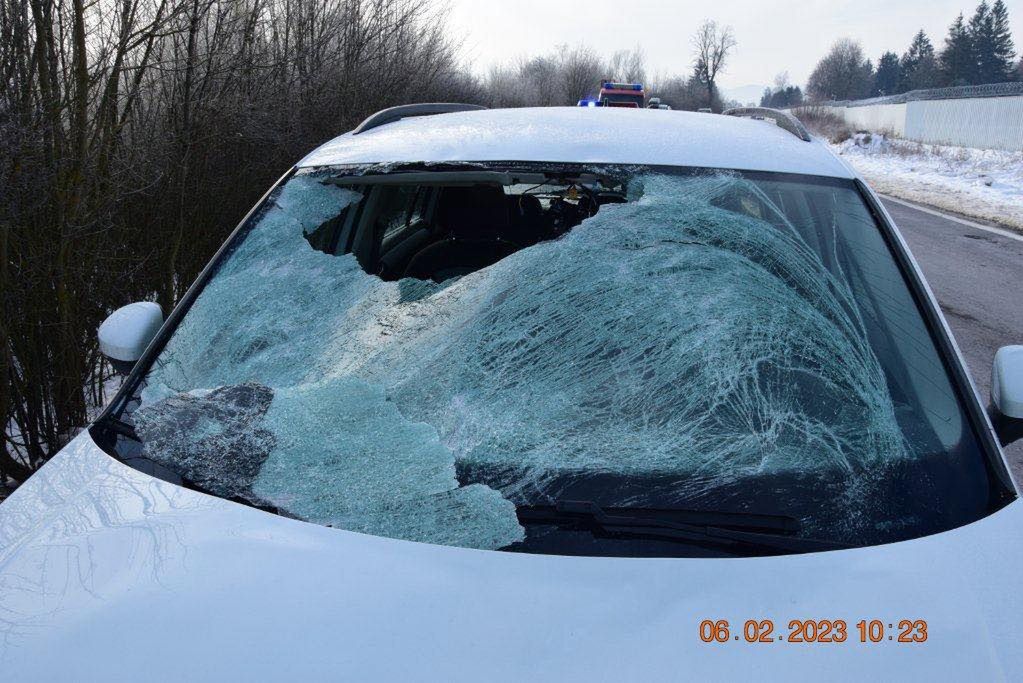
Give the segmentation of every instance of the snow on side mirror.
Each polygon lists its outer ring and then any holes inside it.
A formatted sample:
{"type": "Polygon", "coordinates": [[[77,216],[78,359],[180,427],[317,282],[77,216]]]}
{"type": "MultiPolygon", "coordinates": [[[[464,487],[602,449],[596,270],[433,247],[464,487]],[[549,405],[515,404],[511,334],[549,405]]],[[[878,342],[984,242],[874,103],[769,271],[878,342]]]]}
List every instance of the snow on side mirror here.
{"type": "Polygon", "coordinates": [[[1001,347],[995,354],[992,373],[991,394],[993,409],[991,417],[994,427],[1003,446],[1023,437],[1023,345],[1001,347]]]}
{"type": "Polygon", "coordinates": [[[156,335],[163,322],[162,310],[159,305],[153,302],[136,302],[117,309],[100,325],[98,332],[100,352],[109,359],[115,370],[123,374],[128,374],[156,335]]]}

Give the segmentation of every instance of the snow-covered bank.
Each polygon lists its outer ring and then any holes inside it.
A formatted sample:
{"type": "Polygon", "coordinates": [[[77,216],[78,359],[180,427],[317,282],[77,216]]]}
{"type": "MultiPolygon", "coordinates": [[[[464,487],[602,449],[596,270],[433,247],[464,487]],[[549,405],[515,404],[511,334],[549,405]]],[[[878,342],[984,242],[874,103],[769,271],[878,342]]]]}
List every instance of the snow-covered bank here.
{"type": "Polygon", "coordinates": [[[880,193],[929,205],[964,215],[994,222],[1023,232],[1023,152],[1015,152],[922,144],[878,135],[858,133],[850,139],[831,147],[841,155],[880,193]]]}

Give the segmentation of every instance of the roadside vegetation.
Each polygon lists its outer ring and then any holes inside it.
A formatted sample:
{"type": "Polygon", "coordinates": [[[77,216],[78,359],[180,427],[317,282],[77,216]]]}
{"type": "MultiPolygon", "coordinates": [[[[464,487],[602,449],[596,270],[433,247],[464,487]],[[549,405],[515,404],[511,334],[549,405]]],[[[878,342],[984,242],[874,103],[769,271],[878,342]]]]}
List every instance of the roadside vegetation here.
{"type": "Polygon", "coordinates": [[[865,55],[860,43],[848,38],[838,40],[826,56],[819,61],[807,83],[807,97],[814,102],[851,100],[893,95],[919,89],[1009,82],[1023,79],[1023,56],[1017,61],[1009,24],[1008,10],[1003,0],[997,0],[992,4],[982,0],[968,21],[961,12],[953,21],[942,47],[937,49],[923,30],[919,30],[902,56],[890,51],[881,55],[876,65],[865,55]]]}
{"type": "Polygon", "coordinates": [[[422,0],[221,2],[214,0],[71,0],[1,0],[0,5],[0,62],[6,87],[0,89],[0,261],[0,411],[6,422],[0,453],[0,474],[21,481],[86,423],[90,406],[102,403],[109,369],[97,352],[96,327],[111,310],[132,300],[157,300],[168,312],[225,236],[269,184],[314,145],[346,129],[376,109],[403,102],[444,99],[482,100],[482,87],[462,69],[439,14],[422,0]]]}
{"type": "MultiPolygon", "coordinates": [[[[298,158],[381,108],[410,102],[459,101],[493,106],[568,105],[596,93],[601,79],[645,80],[644,58],[640,50],[603,55],[584,47],[563,48],[478,75],[462,62],[459,45],[451,39],[441,4],[423,0],[0,0],[0,250],[0,412],[5,424],[0,446],[0,486],[24,480],[77,432],[116,385],[96,346],[96,328],[113,309],[135,300],[156,300],[168,313],[222,241],[262,192],[298,158]]],[[[677,109],[722,108],[716,83],[736,45],[731,30],[708,21],[695,28],[687,74],[659,78],[647,89],[677,109]]]]}
{"type": "Polygon", "coordinates": [[[840,116],[834,113],[825,107],[810,105],[794,108],[793,113],[814,135],[825,139],[834,144],[841,143],[851,138],[856,131],[840,116]]]}

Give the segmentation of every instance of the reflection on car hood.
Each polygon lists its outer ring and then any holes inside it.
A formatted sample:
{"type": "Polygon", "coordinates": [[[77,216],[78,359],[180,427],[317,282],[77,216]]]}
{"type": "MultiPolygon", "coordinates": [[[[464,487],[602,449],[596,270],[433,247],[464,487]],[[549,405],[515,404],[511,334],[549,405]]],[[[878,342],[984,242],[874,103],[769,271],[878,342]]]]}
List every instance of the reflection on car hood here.
{"type": "Polygon", "coordinates": [[[847,677],[1019,678],[1023,673],[1023,654],[1017,644],[1023,600],[1016,589],[1023,560],[1023,503],[1017,502],[974,524],[928,538],[871,548],[793,556],[741,559],[608,559],[526,555],[452,548],[374,537],[286,519],[159,481],[110,459],[83,433],[0,507],[0,664],[5,679],[216,678],[437,678],[448,679],[737,677],[753,670],[799,678],[819,675],[822,666],[847,677]],[[697,629],[703,619],[729,619],[739,637],[744,619],[774,619],[777,633],[787,634],[790,619],[846,619],[850,640],[840,644],[701,643],[697,629]],[[926,619],[928,642],[859,644],[856,621],[926,619]]]}

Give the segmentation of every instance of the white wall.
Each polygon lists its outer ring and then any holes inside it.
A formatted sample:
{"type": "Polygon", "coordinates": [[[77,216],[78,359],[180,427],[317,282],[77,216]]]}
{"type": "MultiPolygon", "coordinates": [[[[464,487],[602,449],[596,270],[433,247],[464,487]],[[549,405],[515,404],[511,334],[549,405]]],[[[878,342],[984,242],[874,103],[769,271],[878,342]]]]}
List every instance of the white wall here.
{"type": "Polygon", "coordinates": [[[826,109],[840,116],[854,128],[873,131],[888,131],[910,140],[928,143],[992,149],[1023,150],[1023,96],[995,97],[931,100],[916,100],[901,104],[878,104],[863,106],[831,106],[826,109]]]}
{"type": "Polygon", "coordinates": [[[887,131],[897,136],[906,137],[907,104],[889,104],[855,107],[831,108],[842,110],[837,112],[851,125],[858,129],[880,132],[887,131]]]}
{"type": "Polygon", "coordinates": [[[1023,96],[911,101],[907,108],[905,138],[929,143],[1012,150],[1023,150],[1023,96]]]}

